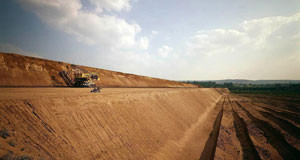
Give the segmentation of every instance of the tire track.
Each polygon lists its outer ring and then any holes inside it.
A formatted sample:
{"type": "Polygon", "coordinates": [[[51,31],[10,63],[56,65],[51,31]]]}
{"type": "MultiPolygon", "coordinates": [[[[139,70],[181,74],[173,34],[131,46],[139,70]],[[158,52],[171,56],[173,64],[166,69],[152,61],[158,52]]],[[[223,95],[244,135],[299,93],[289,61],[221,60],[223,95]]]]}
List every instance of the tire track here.
{"type": "Polygon", "coordinates": [[[258,102],[273,106],[274,107],[280,109],[282,109],[292,112],[300,113],[300,110],[298,106],[297,105],[285,102],[275,102],[271,100],[267,101],[260,100],[259,102],[258,100],[258,102]]]}
{"type": "Polygon", "coordinates": [[[232,107],[232,109],[234,120],[234,126],[236,130],[237,136],[239,140],[242,147],[243,153],[243,159],[255,160],[259,160],[260,158],[257,151],[256,150],[250,137],[249,134],[246,123],[244,121],[236,112],[232,107]]]}
{"type": "Polygon", "coordinates": [[[203,151],[201,155],[200,160],[213,160],[214,158],[215,153],[216,149],[217,142],[219,134],[220,127],[222,119],[223,114],[223,110],[225,102],[225,98],[224,98],[221,110],[218,114],[216,120],[215,120],[213,129],[209,136],[209,137],[206,143],[203,151]]]}
{"type": "Polygon", "coordinates": [[[272,121],[278,125],[284,130],[288,133],[296,138],[300,139],[300,130],[299,128],[295,126],[291,123],[283,119],[279,118],[268,112],[259,111],[262,115],[272,121]]]}
{"type": "Polygon", "coordinates": [[[278,130],[273,127],[268,123],[264,121],[254,117],[251,113],[247,110],[238,102],[236,102],[237,106],[241,108],[247,115],[255,125],[256,126],[264,132],[264,135],[267,139],[270,144],[277,150],[280,155],[286,159],[293,160],[298,160],[300,156],[300,152],[295,148],[292,146],[287,142],[286,141],[283,135],[278,130]]]}
{"type": "Polygon", "coordinates": [[[233,101],[232,106],[235,111],[239,116],[241,118],[242,118],[245,123],[248,130],[249,137],[250,137],[253,144],[261,159],[271,159],[278,160],[283,159],[279,154],[275,148],[269,143],[267,139],[264,135],[264,132],[256,126],[255,125],[242,109],[239,108],[235,102],[237,99],[236,97],[233,101]]]}
{"type": "Polygon", "coordinates": [[[219,133],[215,155],[215,159],[218,160],[222,159],[223,160],[241,159],[242,157],[242,148],[239,140],[237,136],[236,135],[236,131],[234,125],[234,120],[232,112],[232,108],[230,99],[227,96],[223,109],[223,115],[219,133]]]}
{"type": "Polygon", "coordinates": [[[259,107],[264,109],[272,113],[273,114],[278,116],[292,121],[295,122],[295,123],[300,125],[300,116],[294,114],[289,112],[281,111],[280,112],[278,111],[273,110],[273,109],[261,106],[259,106],[259,107]]]}

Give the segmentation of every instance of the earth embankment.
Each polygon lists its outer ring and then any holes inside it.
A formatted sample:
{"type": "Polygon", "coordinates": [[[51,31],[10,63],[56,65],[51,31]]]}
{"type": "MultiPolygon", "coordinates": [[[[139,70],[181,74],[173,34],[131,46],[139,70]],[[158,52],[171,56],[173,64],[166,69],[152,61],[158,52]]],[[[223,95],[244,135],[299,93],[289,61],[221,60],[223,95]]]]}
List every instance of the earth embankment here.
{"type": "Polygon", "coordinates": [[[225,89],[200,89],[194,88],[170,89],[166,88],[154,89],[103,89],[100,94],[89,93],[89,89],[63,88],[3,88],[0,92],[0,125],[1,129],[0,146],[0,157],[17,157],[26,156],[35,158],[54,159],[182,159],[199,159],[209,137],[214,128],[215,122],[221,110],[224,99],[225,89]]]}
{"type": "Polygon", "coordinates": [[[85,72],[91,72],[95,73],[99,76],[101,80],[96,82],[96,85],[103,87],[137,87],[141,88],[148,87],[153,87],[157,88],[166,87],[197,87],[197,86],[190,84],[167,80],[142,76],[131,74],[112,71],[101,69],[61,62],[31,57],[8,53],[0,53],[0,87],[54,87],[65,87],[69,85],[64,80],[59,73],[63,71],[68,72],[75,70],[79,70],[85,72]]]}

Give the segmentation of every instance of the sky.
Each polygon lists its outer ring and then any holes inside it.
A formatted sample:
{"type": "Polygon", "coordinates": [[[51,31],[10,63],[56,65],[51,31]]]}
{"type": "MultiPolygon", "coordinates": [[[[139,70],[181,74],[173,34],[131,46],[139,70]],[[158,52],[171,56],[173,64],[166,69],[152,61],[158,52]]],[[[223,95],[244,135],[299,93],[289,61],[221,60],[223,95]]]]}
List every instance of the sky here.
{"type": "Polygon", "coordinates": [[[122,72],[174,80],[208,80],[231,79],[249,79],[253,80],[264,79],[288,79],[295,80],[300,79],[300,0],[295,0],[0,0],[0,52],[9,52],[89,66],[122,72]]]}

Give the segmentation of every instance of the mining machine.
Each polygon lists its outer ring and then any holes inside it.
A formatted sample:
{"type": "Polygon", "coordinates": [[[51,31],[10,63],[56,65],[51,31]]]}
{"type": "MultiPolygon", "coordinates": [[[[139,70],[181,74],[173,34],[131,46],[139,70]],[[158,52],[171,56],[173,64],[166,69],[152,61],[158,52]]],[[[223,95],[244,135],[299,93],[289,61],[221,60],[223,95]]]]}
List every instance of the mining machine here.
{"type": "Polygon", "coordinates": [[[82,72],[81,70],[75,69],[77,70],[67,71],[63,71],[59,73],[69,87],[96,87],[95,81],[99,81],[100,80],[99,76],[95,73],[88,73],[82,72]]]}

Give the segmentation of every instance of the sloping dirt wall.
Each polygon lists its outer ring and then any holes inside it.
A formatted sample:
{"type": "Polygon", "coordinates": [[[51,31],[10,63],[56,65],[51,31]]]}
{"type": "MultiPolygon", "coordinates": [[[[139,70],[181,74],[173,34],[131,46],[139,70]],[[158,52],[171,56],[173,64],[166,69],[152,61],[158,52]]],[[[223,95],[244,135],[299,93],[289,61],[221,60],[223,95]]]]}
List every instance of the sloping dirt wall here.
{"type": "Polygon", "coordinates": [[[35,158],[56,159],[167,159],[199,159],[211,131],[212,131],[214,122],[221,108],[216,108],[216,103],[222,99],[222,94],[227,90],[209,89],[105,89],[101,94],[87,94],[88,89],[75,89],[53,88],[45,89],[39,88],[29,90],[27,95],[22,97],[12,93],[24,92],[25,89],[7,89],[0,91],[9,96],[0,98],[0,125],[1,133],[7,132],[8,136],[0,137],[0,156],[26,156],[35,158]],[[49,93],[57,92],[57,95],[49,93]]]}
{"type": "Polygon", "coordinates": [[[77,65],[61,62],[54,61],[31,57],[24,56],[15,54],[5,53],[0,53],[0,86],[67,86],[66,84],[59,74],[59,72],[64,71],[69,71],[75,68],[79,68],[86,71],[91,72],[96,72],[100,76],[101,80],[96,82],[97,85],[104,87],[196,87],[195,85],[187,84],[174,81],[165,80],[161,79],[148,77],[112,71],[77,65]]]}

